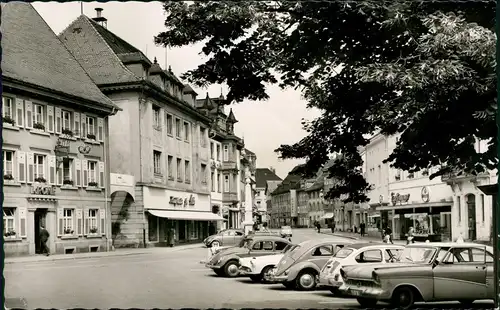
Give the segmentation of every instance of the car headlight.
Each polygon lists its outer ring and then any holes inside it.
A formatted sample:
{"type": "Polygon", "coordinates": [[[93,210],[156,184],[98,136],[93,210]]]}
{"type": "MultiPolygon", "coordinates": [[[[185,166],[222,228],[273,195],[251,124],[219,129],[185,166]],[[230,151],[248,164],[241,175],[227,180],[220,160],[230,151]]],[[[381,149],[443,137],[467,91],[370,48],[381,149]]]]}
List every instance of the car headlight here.
{"type": "Polygon", "coordinates": [[[290,270],[288,268],[284,273],[285,277],[286,276],[289,274],[290,270]]]}

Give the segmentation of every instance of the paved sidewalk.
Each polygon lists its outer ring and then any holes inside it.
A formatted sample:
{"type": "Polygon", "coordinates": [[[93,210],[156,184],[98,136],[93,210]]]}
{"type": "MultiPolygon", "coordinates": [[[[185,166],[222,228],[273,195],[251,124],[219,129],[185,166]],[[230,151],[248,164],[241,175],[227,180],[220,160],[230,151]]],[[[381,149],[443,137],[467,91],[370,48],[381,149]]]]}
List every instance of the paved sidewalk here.
{"type": "MultiPolygon", "coordinates": [[[[342,232],[338,232],[332,233],[329,231],[324,230],[326,231],[321,231],[322,234],[325,234],[340,237],[352,239],[357,241],[376,242],[382,242],[381,237],[367,236],[361,237],[360,234],[354,233],[342,232]]],[[[394,244],[406,244],[406,240],[393,240],[394,244]]]]}
{"type": "Polygon", "coordinates": [[[179,245],[171,248],[169,247],[135,248],[126,248],[122,249],[120,248],[113,251],[105,252],[80,253],[74,254],[56,254],[48,256],[41,255],[14,257],[6,257],[4,260],[4,264],[35,262],[54,261],[60,260],[81,259],[89,258],[108,257],[120,256],[137,255],[153,253],[163,253],[174,252],[196,248],[202,248],[204,244],[200,243],[195,244],[179,245]]]}

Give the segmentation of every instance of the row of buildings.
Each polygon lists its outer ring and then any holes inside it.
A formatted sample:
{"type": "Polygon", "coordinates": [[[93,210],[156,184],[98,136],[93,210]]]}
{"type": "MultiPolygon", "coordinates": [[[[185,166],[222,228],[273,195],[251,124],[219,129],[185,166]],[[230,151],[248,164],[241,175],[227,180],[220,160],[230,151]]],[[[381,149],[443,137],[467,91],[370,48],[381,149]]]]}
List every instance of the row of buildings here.
{"type": "MultiPolygon", "coordinates": [[[[489,240],[491,236],[493,198],[481,192],[484,186],[496,184],[496,172],[492,171],[474,176],[454,173],[430,180],[429,175],[433,173],[433,169],[410,173],[393,168],[383,162],[396,146],[398,136],[388,137],[381,134],[375,134],[360,152],[364,160],[363,172],[366,179],[374,188],[368,193],[369,202],[360,204],[344,204],[337,200],[331,201],[323,198],[323,194],[328,192],[335,182],[325,173],[332,160],[316,174],[316,178],[306,180],[295,174],[293,169],[276,189],[269,188],[270,204],[271,226],[277,227],[285,225],[292,225],[296,227],[311,227],[316,220],[324,226],[333,227],[338,231],[357,231],[361,223],[365,223],[368,235],[380,236],[381,229],[388,226],[392,229],[394,237],[404,239],[409,228],[413,226],[417,240],[455,240],[460,236],[465,239],[474,240],[489,240]]],[[[484,152],[487,148],[486,144],[478,140],[475,145],[477,152],[484,152]]]]}
{"type": "Polygon", "coordinates": [[[234,133],[236,118],[232,111],[225,112],[225,97],[199,96],[190,86],[181,82],[169,69],[161,68],[155,58],[152,62],[142,52],[107,29],[107,21],[99,8],[95,19],[81,15],[57,36],[29,3],[2,3],[2,41],[3,193],[4,250],[7,256],[39,253],[39,229],[42,225],[51,233],[48,245],[51,252],[68,253],[103,251],[116,247],[160,246],[186,242],[198,242],[217,229],[247,225],[253,220],[244,216],[245,207],[251,210],[253,205],[248,190],[255,190],[256,155],[244,147],[244,141],[234,133]]]}

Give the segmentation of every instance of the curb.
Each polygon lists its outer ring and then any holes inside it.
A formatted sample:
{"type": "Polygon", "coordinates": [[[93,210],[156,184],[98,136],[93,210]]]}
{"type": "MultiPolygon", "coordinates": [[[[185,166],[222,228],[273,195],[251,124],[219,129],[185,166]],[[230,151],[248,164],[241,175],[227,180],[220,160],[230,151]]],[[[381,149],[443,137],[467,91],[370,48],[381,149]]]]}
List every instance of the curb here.
{"type": "MultiPolygon", "coordinates": [[[[85,259],[107,257],[132,256],[133,255],[142,255],[146,254],[153,253],[153,251],[127,252],[120,253],[120,251],[116,252],[110,251],[108,252],[99,252],[104,254],[85,255],[79,254],[73,254],[76,256],[69,256],[62,254],[58,254],[53,256],[45,257],[40,257],[36,260],[34,256],[20,257],[19,260],[4,260],[4,264],[34,263],[55,261],[62,260],[70,260],[85,259]],[[105,254],[107,253],[113,253],[111,254],[105,254]]],[[[188,245],[176,248],[172,248],[167,252],[177,252],[197,248],[202,244],[195,244],[193,245],[188,245]]]]}
{"type": "Polygon", "coordinates": [[[359,238],[357,237],[351,236],[347,236],[339,234],[331,233],[321,232],[319,233],[324,234],[337,237],[346,238],[354,240],[359,240],[359,238]]]}

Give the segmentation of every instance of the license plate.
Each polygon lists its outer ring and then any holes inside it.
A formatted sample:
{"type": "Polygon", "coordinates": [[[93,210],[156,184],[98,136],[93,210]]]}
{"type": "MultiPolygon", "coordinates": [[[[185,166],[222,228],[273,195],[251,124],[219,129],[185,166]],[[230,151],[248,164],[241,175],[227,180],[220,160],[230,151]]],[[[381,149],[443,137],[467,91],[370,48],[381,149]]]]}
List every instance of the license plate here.
{"type": "Polygon", "coordinates": [[[361,291],[353,290],[351,290],[351,295],[356,296],[360,296],[361,295],[361,291]]]}

